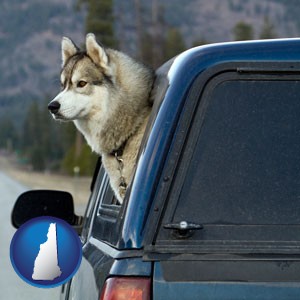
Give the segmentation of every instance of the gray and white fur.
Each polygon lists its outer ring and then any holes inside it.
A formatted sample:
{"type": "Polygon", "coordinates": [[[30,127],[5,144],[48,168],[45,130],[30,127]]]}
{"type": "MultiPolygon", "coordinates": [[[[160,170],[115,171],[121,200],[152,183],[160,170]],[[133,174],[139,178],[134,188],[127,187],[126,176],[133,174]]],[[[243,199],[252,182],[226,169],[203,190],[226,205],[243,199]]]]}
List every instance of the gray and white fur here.
{"type": "Polygon", "coordinates": [[[48,107],[55,120],[73,121],[78,130],[82,133],[92,150],[101,155],[103,164],[109,176],[111,186],[119,202],[122,203],[125,193],[123,182],[127,185],[131,182],[140,145],[151,110],[151,104],[149,98],[154,78],[154,72],[149,68],[138,62],[121,52],[111,49],[106,49],[97,43],[94,34],[87,34],[86,39],[86,51],[80,51],[76,45],[68,38],[64,37],[62,41],[62,66],[61,77],[62,91],[49,103],[48,107]],[[122,167],[116,157],[122,160],[122,167]]]}

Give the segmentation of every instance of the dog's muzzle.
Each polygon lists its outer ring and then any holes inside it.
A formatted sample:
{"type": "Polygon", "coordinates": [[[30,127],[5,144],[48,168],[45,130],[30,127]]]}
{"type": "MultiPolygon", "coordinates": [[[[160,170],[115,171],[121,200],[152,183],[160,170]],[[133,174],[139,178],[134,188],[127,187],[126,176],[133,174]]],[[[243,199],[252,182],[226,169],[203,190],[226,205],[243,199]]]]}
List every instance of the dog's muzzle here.
{"type": "Polygon", "coordinates": [[[61,105],[60,104],[58,101],[54,101],[50,102],[48,106],[48,110],[53,114],[57,114],[59,110],[61,105]]]}

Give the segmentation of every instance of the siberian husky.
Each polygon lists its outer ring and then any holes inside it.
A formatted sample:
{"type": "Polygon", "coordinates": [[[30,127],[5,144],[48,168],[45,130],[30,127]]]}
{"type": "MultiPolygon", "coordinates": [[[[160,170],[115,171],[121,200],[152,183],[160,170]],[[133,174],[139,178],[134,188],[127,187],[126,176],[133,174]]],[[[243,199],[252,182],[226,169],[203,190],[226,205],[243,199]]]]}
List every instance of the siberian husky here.
{"type": "Polygon", "coordinates": [[[62,42],[62,65],[61,78],[62,91],[49,103],[48,108],[55,120],[73,121],[78,130],[82,133],[92,150],[102,156],[102,162],[109,176],[111,186],[119,202],[122,204],[126,189],[132,178],[138,152],[151,109],[151,103],[149,99],[154,77],[154,71],[117,50],[107,49],[97,43],[94,34],[87,34],[86,39],[86,51],[81,51],[69,38],[63,37],[62,42]]]}

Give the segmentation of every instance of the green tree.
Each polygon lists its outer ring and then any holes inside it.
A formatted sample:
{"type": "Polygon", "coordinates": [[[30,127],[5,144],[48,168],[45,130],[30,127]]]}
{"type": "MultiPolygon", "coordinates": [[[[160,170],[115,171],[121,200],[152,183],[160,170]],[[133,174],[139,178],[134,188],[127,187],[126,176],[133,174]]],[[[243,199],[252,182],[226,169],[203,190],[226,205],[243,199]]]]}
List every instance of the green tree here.
{"type": "Polygon", "coordinates": [[[143,61],[146,64],[154,67],[155,63],[153,57],[153,46],[152,48],[153,42],[153,38],[151,34],[147,32],[143,32],[142,36],[141,37],[140,48],[140,54],[139,59],[143,61]]]}
{"type": "Polygon", "coordinates": [[[25,150],[30,147],[30,145],[36,144],[38,137],[38,133],[39,129],[38,129],[37,125],[39,122],[39,110],[38,106],[36,102],[33,102],[29,107],[24,122],[22,130],[21,145],[23,150],[25,150]]]}
{"type": "Polygon", "coordinates": [[[113,4],[113,0],[78,0],[79,8],[83,3],[87,8],[87,13],[85,23],[85,29],[86,33],[92,32],[96,35],[97,39],[107,47],[111,47],[113,48],[117,47],[117,44],[114,33],[114,23],[113,4]]]}
{"type": "Polygon", "coordinates": [[[153,67],[154,69],[158,67],[166,60],[164,51],[165,47],[165,34],[167,26],[164,18],[165,12],[164,6],[160,5],[158,0],[150,1],[148,6],[140,0],[135,0],[136,23],[137,41],[137,59],[141,60],[148,65],[153,67]]]}
{"type": "Polygon", "coordinates": [[[165,51],[164,49],[165,55],[165,60],[169,59],[177,55],[185,50],[186,50],[186,48],[181,32],[176,28],[172,28],[168,30],[166,39],[165,44],[165,51]]]}
{"type": "Polygon", "coordinates": [[[261,32],[259,36],[260,39],[272,39],[277,37],[277,35],[275,31],[274,26],[271,22],[268,17],[265,17],[261,32]]]}
{"type": "Polygon", "coordinates": [[[17,131],[14,124],[11,119],[11,118],[6,117],[0,120],[0,148],[4,149],[10,152],[11,151],[16,149],[18,140],[18,136],[17,131]]]}
{"type": "Polygon", "coordinates": [[[46,166],[46,159],[44,155],[43,149],[39,146],[35,144],[36,145],[31,146],[28,154],[29,162],[31,163],[33,170],[40,171],[41,171],[45,170],[46,166]]]}
{"type": "Polygon", "coordinates": [[[29,161],[35,170],[42,170],[45,166],[45,158],[42,153],[42,132],[41,123],[42,121],[39,108],[37,102],[33,102],[29,108],[23,125],[22,144],[21,142],[23,152],[25,156],[29,159],[29,161]]]}
{"type": "Polygon", "coordinates": [[[92,153],[90,148],[86,143],[82,146],[81,151],[78,156],[77,154],[76,156],[76,148],[74,143],[70,148],[69,148],[64,157],[62,160],[61,165],[63,171],[68,174],[73,175],[74,173],[74,169],[75,167],[79,167],[79,175],[90,175],[92,174],[96,164],[98,157],[95,153],[92,153]]]}
{"type": "Polygon", "coordinates": [[[205,45],[209,43],[205,38],[198,38],[200,39],[196,39],[192,44],[192,47],[195,47],[205,45]]]}
{"type": "Polygon", "coordinates": [[[242,21],[240,21],[234,26],[233,30],[234,40],[236,41],[251,40],[254,38],[253,29],[251,25],[246,23],[242,21]]]}

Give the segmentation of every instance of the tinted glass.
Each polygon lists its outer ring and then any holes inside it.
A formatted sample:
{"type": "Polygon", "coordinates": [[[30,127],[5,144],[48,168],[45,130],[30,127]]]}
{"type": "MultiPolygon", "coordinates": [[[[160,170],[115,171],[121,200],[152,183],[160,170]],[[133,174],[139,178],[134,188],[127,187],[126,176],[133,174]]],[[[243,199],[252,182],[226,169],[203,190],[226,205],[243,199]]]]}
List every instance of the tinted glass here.
{"type": "Polygon", "coordinates": [[[208,102],[204,119],[194,152],[191,159],[179,198],[173,221],[188,220],[204,224],[243,224],[247,225],[258,224],[266,225],[279,224],[300,224],[300,81],[254,81],[226,81],[219,84],[206,95],[208,102]]]}

